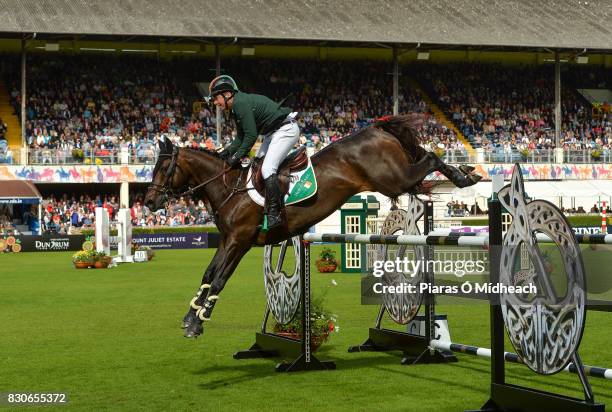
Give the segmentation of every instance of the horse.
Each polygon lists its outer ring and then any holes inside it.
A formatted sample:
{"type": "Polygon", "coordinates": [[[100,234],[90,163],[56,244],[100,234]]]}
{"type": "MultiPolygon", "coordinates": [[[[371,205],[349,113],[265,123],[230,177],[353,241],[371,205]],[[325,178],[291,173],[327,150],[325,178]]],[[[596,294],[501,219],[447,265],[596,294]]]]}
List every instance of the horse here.
{"type": "MultiPolygon", "coordinates": [[[[378,192],[393,199],[403,194],[428,193],[432,188],[423,179],[438,170],[458,187],[472,186],[480,180],[481,176],[474,174],[471,166],[454,167],[446,164],[437,156],[421,147],[415,117],[408,115],[379,118],[375,123],[329,145],[315,154],[310,159],[317,177],[318,190],[314,196],[285,208],[286,226],[274,233],[270,232],[262,236],[259,225],[263,217],[263,208],[251,200],[246,188],[245,168],[230,168],[217,152],[204,149],[180,148],[163,139],[159,142],[159,155],[153,171],[152,181],[146,193],[144,203],[151,211],[161,209],[169,199],[188,194],[203,199],[220,233],[219,246],[205,271],[199,288],[190,303],[182,324],[185,337],[196,337],[203,333],[203,322],[209,320],[221,292],[242,258],[253,245],[273,244],[303,233],[338,209],[351,196],[364,191],[378,192]]],[[[281,165],[279,175],[283,174],[281,165]]]]}

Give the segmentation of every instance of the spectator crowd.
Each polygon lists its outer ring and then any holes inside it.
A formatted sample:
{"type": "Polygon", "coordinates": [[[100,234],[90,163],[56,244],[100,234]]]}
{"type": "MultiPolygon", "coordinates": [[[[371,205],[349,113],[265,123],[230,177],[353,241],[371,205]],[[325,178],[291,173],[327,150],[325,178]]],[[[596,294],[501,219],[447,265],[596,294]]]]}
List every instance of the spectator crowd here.
{"type": "MultiPolygon", "coordinates": [[[[114,219],[120,207],[116,195],[98,195],[93,197],[88,195],[71,195],[65,194],[59,197],[50,197],[43,199],[42,210],[42,229],[43,233],[71,234],[80,228],[91,229],[95,227],[95,207],[103,207],[108,211],[110,220],[114,219]]],[[[203,200],[195,201],[189,198],[181,198],[173,201],[163,210],[153,213],[142,203],[143,195],[137,195],[133,200],[130,210],[132,225],[137,227],[205,225],[212,220],[207,212],[203,200]]]]}
{"type": "Polygon", "coordinates": [[[7,125],[0,117],[0,163],[12,163],[13,159],[13,154],[11,149],[8,144],[6,137],[6,133],[8,129],[7,125]]]}
{"type": "MultiPolygon", "coordinates": [[[[26,103],[26,139],[31,151],[31,161],[38,163],[61,163],[81,160],[86,163],[95,158],[103,162],[117,162],[119,148],[126,147],[140,161],[154,161],[154,141],[163,134],[192,147],[216,148],[216,121],[214,108],[207,104],[192,105],[190,100],[202,100],[193,84],[210,80],[199,76],[183,77],[181,63],[159,62],[140,57],[103,58],[95,56],[44,57],[33,55],[28,60],[28,99],[26,103]]],[[[258,60],[254,63],[242,60],[228,60],[225,69],[237,79],[242,90],[264,94],[278,100],[288,97],[287,103],[300,112],[300,124],[303,134],[301,143],[319,149],[368,124],[378,117],[392,112],[392,92],[388,77],[389,65],[384,63],[366,62],[356,65],[339,62],[312,64],[297,62],[258,60]]],[[[419,112],[424,117],[420,130],[425,140],[435,145],[462,148],[453,131],[439,123],[431,113],[418,92],[402,85],[399,97],[399,112],[419,112]]],[[[18,79],[14,78],[10,82],[11,98],[17,114],[21,105],[18,79]]],[[[223,118],[221,142],[227,144],[235,134],[234,126],[223,118]]],[[[210,62],[204,61],[191,67],[193,72],[208,74],[210,62]]]]}
{"type": "MultiPolygon", "coordinates": [[[[554,87],[554,69],[553,65],[507,66],[498,64],[458,63],[451,65],[418,65],[411,71],[453,122],[474,147],[526,150],[555,148],[554,87]]],[[[563,71],[562,79],[561,111],[562,115],[561,142],[563,148],[570,149],[610,148],[612,141],[612,115],[607,104],[597,116],[593,116],[591,105],[577,90],[583,88],[610,88],[612,80],[610,69],[591,66],[587,68],[577,66],[563,71]]]]}
{"type": "MultiPolygon", "coordinates": [[[[54,55],[33,53],[28,56],[27,93],[25,127],[31,162],[42,164],[77,162],[118,162],[120,149],[127,149],[135,161],[154,163],[156,156],[155,141],[164,134],[183,146],[216,150],[222,144],[228,144],[237,131],[227,118],[222,118],[221,136],[217,136],[215,109],[202,99],[203,86],[212,76],[210,69],[215,63],[210,60],[158,60],[140,56],[54,55]]],[[[474,147],[505,152],[555,148],[554,102],[554,67],[550,65],[510,65],[475,63],[436,64],[418,62],[402,68],[399,87],[399,113],[417,112],[421,120],[418,127],[424,146],[431,150],[466,150],[455,131],[435,115],[429,102],[430,98],[474,147]],[[410,79],[416,80],[429,97],[421,95],[410,79]]],[[[368,61],[316,61],[249,59],[223,60],[223,71],[235,77],[241,90],[266,95],[300,112],[299,123],[302,133],[299,144],[318,150],[369,124],[377,118],[393,111],[391,63],[368,61]]],[[[612,69],[593,65],[567,65],[562,70],[562,111],[561,144],[564,149],[599,149],[612,151],[612,116],[609,102],[595,108],[577,91],[583,88],[612,89],[612,69]]],[[[120,206],[116,195],[64,195],[43,200],[42,231],[49,233],[69,233],[79,228],[91,228],[94,223],[96,207],[106,207],[112,220],[120,206]]],[[[133,197],[130,204],[132,223],[140,227],[206,224],[211,220],[202,201],[184,198],[173,201],[163,213],[153,213],[144,206],[142,194],[133,197]]],[[[15,113],[21,115],[19,59],[3,61],[5,79],[15,113]]],[[[12,161],[12,152],[6,141],[7,125],[0,118],[0,163],[12,161]]],[[[448,204],[448,215],[479,214],[479,209],[461,204],[448,204]]],[[[0,212],[0,225],[11,222],[0,212]]]]}
{"type": "MultiPolygon", "coordinates": [[[[153,162],[155,158],[155,140],[163,134],[175,141],[190,147],[218,148],[217,140],[226,145],[236,133],[232,123],[223,118],[222,135],[217,139],[214,107],[200,101],[204,83],[210,80],[213,62],[209,60],[156,60],[139,56],[101,56],[97,55],[55,56],[33,54],[28,57],[28,92],[26,106],[26,140],[31,149],[31,160],[36,163],[91,162],[118,162],[118,149],[126,147],[139,162],[153,162]]],[[[424,97],[408,81],[414,78],[473,146],[505,151],[555,148],[554,125],[554,74],[552,65],[523,66],[475,63],[436,64],[418,63],[402,68],[399,89],[399,112],[418,112],[422,119],[419,128],[425,146],[431,149],[463,151],[465,147],[454,131],[434,115],[424,97]]],[[[286,99],[286,104],[300,112],[299,123],[303,133],[300,144],[319,149],[371,123],[375,118],[392,112],[393,97],[390,63],[369,61],[317,61],[246,59],[224,59],[222,68],[237,80],[241,90],[264,94],[278,101],[286,99]]],[[[562,146],[569,149],[610,148],[612,133],[609,105],[605,106],[594,116],[590,104],[576,90],[583,87],[612,88],[610,70],[597,66],[574,66],[564,68],[562,76],[562,146]]],[[[8,82],[12,102],[18,114],[20,105],[19,79],[14,75],[8,82]]]]}

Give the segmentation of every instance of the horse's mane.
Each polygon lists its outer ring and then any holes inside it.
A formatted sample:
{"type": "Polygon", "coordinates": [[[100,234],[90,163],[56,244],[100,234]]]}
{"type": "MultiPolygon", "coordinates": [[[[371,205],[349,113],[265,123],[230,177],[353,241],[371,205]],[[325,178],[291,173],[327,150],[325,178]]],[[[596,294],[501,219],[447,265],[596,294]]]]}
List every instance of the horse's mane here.
{"type": "MultiPolygon", "coordinates": [[[[208,155],[214,158],[221,160],[221,157],[219,153],[213,150],[208,149],[199,147],[195,148],[191,147],[181,147],[181,149],[184,149],[196,152],[197,153],[203,153],[208,155]]],[[[159,162],[159,157],[157,161],[153,170],[152,175],[155,176],[159,169],[161,165],[161,162],[159,162]]]]}
{"type": "Polygon", "coordinates": [[[215,158],[220,159],[221,159],[220,153],[214,150],[212,150],[202,147],[195,147],[197,148],[191,147],[183,147],[186,149],[191,150],[193,151],[207,154],[215,158]]]}

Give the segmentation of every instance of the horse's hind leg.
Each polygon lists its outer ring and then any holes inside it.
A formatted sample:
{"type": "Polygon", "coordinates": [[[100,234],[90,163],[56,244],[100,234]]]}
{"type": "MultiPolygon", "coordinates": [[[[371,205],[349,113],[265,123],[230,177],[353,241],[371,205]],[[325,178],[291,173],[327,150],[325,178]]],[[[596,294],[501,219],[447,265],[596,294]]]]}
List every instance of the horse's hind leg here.
{"type": "MultiPolygon", "coordinates": [[[[401,182],[401,193],[397,193],[381,184],[382,179],[377,179],[373,175],[372,180],[377,182],[376,190],[386,195],[391,197],[404,193],[413,193],[416,187],[418,187],[428,175],[438,170],[459,188],[473,185],[481,180],[481,176],[472,173],[474,168],[466,165],[459,168],[447,165],[436,155],[432,152],[424,152],[416,163],[401,165],[401,169],[391,171],[387,169],[393,182],[401,182]]],[[[398,188],[394,184],[393,187],[398,188]]]]}
{"type": "Polygon", "coordinates": [[[435,170],[438,171],[448,178],[454,185],[460,188],[471,186],[482,180],[482,176],[473,173],[474,167],[467,165],[462,165],[458,168],[445,163],[437,156],[433,153],[429,152],[426,155],[431,157],[437,164],[435,170]]]}

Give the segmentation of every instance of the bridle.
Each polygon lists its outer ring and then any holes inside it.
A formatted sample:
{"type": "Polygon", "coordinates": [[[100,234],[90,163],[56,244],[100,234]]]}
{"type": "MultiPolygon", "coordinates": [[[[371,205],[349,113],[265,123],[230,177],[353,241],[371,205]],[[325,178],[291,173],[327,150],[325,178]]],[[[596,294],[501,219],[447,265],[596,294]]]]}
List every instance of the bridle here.
{"type": "MultiPolygon", "coordinates": [[[[172,199],[176,199],[185,196],[189,196],[193,194],[199,189],[219,178],[223,176],[223,183],[225,187],[228,187],[225,176],[231,169],[230,167],[225,167],[217,174],[193,187],[191,187],[184,191],[176,194],[169,184],[172,180],[178,166],[178,161],[179,147],[174,146],[171,154],[167,153],[160,153],[157,158],[170,157],[170,164],[166,170],[163,183],[161,184],[150,183],[149,189],[161,194],[164,204],[166,204],[172,199]]],[[[249,190],[245,187],[241,188],[240,183],[242,180],[243,171],[241,170],[240,176],[238,178],[235,185],[230,193],[217,209],[221,209],[221,207],[227,203],[234,194],[249,190]]],[[[214,213],[217,215],[218,211],[214,213]]]]}
{"type": "Polygon", "coordinates": [[[148,190],[149,189],[161,194],[163,198],[164,203],[166,203],[172,198],[177,197],[173,190],[168,184],[172,179],[174,175],[175,171],[177,167],[177,162],[179,149],[175,146],[173,150],[172,154],[166,153],[160,153],[158,156],[158,162],[159,158],[170,157],[171,161],[169,166],[165,172],[164,182],[161,184],[150,183],[148,190]]]}

